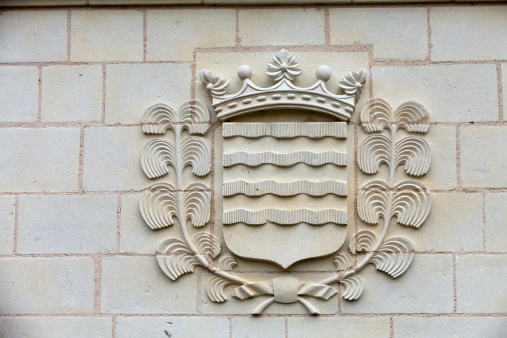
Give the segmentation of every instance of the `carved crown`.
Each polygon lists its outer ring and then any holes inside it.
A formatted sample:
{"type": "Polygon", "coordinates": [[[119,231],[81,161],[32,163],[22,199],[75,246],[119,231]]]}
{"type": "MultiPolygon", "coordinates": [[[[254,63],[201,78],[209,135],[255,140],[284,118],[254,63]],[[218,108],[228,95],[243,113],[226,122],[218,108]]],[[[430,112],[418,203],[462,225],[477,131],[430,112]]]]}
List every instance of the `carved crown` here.
{"type": "Polygon", "coordinates": [[[351,72],[339,82],[339,86],[345,93],[341,95],[333,94],[328,90],[325,83],[332,77],[331,68],[325,65],[319,66],[316,71],[317,82],[308,88],[299,88],[291,82],[302,72],[294,56],[291,55],[283,48],[277,55],[273,56],[273,62],[268,63],[268,68],[264,71],[267,75],[272,77],[276,84],[267,88],[263,88],[256,85],[251,81],[252,71],[249,66],[243,65],[238,68],[238,76],[243,82],[241,89],[235,94],[226,95],[226,89],[229,84],[229,80],[222,78],[203,68],[200,73],[200,79],[212,98],[212,104],[220,120],[225,120],[229,118],[253,112],[271,109],[299,109],[315,111],[327,114],[344,121],[349,120],[361,93],[366,80],[366,71],[362,68],[355,72],[351,72]]]}

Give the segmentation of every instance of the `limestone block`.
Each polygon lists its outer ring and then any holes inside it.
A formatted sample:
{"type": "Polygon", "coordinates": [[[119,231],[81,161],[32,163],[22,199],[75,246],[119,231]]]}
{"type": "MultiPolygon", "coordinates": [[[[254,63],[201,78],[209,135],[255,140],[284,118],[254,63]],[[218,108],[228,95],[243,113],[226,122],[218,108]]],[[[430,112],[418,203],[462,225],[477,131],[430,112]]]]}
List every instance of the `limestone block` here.
{"type": "Polygon", "coordinates": [[[38,337],[43,338],[66,337],[91,337],[104,338],[112,336],[112,322],[110,318],[90,317],[0,317],[0,337],[38,337]]]}
{"type": "Polygon", "coordinates": [[[117,195],[73,195],[31,196],[21,195],[19,199],[18,242],[18,253],[89,253],[112,252],[116,251],[116,231],[117,195]]]}
{"type": "Polygon", "coordinates": [[[342,311],[346,313],[451,313],[453,309],[453,292],[452,257],[448,255],[416,255],[410,267],[401,277],[394,279],[387,275],[377,271],[374,266],[370,265],[364,268],[359,274],[365,285],[361,298],[355,301],[341,301],[342,311]]]}
{"type": "Polygon", "coordinates": [[[318,317],[310,317],[306,318],[288,318],[288,338],[321,337],[332,337],[337,336],[345,338],[361,337],[362,338],[373,338],[390,337],[389,319],[385,317],[381,318],[349,317],[328,318],[318,317]]]}
{"type": "MultiPolygon", "coordinates": [[[[142,190],[158,182],[172,181],[175,177],[175,172],[172,167],[168,167],[169,173],[165,176],[155,179],[148,179],[141,168],[141,154],[143,146],[154,138],[144,135],[140,126],[133,127],[94,127],[85,129],[84,153],[83,182],[84,189],[90,191],[101,191],[142,190]]],[[[210,186],[209,175],[198,179],[191,173],[192,167],[186,167],[183,171],[183,181],[186,186],[194,181],[205,182],[210,186]]]]}
{"type": "Polygon", "coordinates": [[[202,48],[231,46],[235,46],[236,22],[236,11],[231,9],[209,9],[190,10],[147,10],[147,60],[162,61],[160,60],[173,61],[178,61],[193,60],[193,52],[196,47],[202,48]]]}
{"type": "Polygon", "coordinates": [[[0,196],[0,254],[10,254],[13,252],[14,236],[15,207],[15,196],[0,196]]]}
{"type": "Polygon", "coordinates": [[[507,115],[507,64],[502,64],[501,68],[502,78],[502,84],[503,102],[503,112],[504,120],[507,115]]]}
{"type": "Polygon", "coordinates": [[[0,180],[0,191],[16,192],[39,191],[74,191],[78,186],[79,140],[79,128],[51,128],[37,129],[9,128],[0,130],[0,168],[3,176],[9,179],[0,180]]]}
{"type": "Polygon", "coordinates": [[[102,80],[102,67],[98,65],[78,66],[51,66],[42,68],[42,89],[41,112],[41,120],[51,122],[94,121],[100,121],[102,117],[102,103],[103,99],[102,80]]]}
{"type": "Polygon", "coordinates": [[[373,58],[390,59],[425,59],[428,53],[427,22],[427,10],[423,8],[407,8],[330,8],[330,26],[331,44],[340,45],[351,45],[355,43],[368,44],[373,44],[373,58]]]}
{"type": "MultiPolygon", "coordinates": [[[[431,153],[431,162],[428,173],[421,177],[415,177],[406,174],[402,165],[398,167],[395,174],[399,179],[416,179],[426,185],[429,189],[438,190],[450,190],[456,188],[457,184],[456,145],[456,126],[450,126],[432,125],[424,136],[430,147],[431,153]]],[[[372,175],[366,174],[360,171],[358,177],[360,186],[374,179],[378,179],[389,180],[389,171],[387,165],[381,165],[378,174],[372,175]]],[[[363,128],[358,129],[359,145],[366,138],[368,134],[364,132],[363,128]]],[[[403,130],[399,130],[400,135],[404,136],[408,135],[403,130]]]]}
{"type": "Polygon", "coordinates": [[[483,255],[479,256],[473,255],[457,257],[456,277],[457,299],[457,311],[467,313],[503,313],[507,307],[507,285],[505,281],[507,278],[507,256],[503,255],[496,256],[488,255],[483,255]]]}
{"type": "Polygon", "coordinates": [[[498,252],[507,252],[507,247],[505,243],[507,243],[507,210],[505,207],[507,204],[507,194],[501,193],[503,194],[486,194],[486,203],[485,207],[486,221],[486,247],[487,251],[498,252]]]}
{"type": "Polygon", "coordinates": [[[0,309],[0,313],[17,314],[15,313],[40,314],[65,313],[73,314],[78,313],[88,313],[93,311],[94,295],[94,271],[93,260],[89,258],[18,258],[0,258],[0,289],[5,291],[2,294],[2,305],[0,309]]]}
{"type": "MultiPolygon", "coordinates": [[[[269,62],[273,61],[273,52],[202,53],[198,52],[196,56],[196,70],[205,68],[212,71],[218,75],[231,81],[227,89],[228,94],[238,93],[243,81],[237,76],[237,69],[242,65],[249,65],[252,70],[252,81],[259,87],[269,87],[275,84],[273,79],[264,72],[269,62]]],[[[290,54],[295,56],[300,67],[304,71],[292,81],[298,87],[309,87],[317,82],[316,71],[319,66],[326,65],[330,67],[332,72],[331,78],[326,82],[326,86],[332,94],[343,93],[337,84],[350,72],[357,71],[361,68],[369,69],[368,52],[293,52],[289,50],[290,54]]],[[[318,113],[308,115],[303,111],[271,111],[264,113],[259,113],[233,119],[236,123],[244,120],[254,122],[276,121],[281,122],[304,122],[334,121],[329,116],[318,113]]],[[[195,80],[197,84],[195,90],[196,98],[204,102],[210,102],[209,95],[196,74],[195,80]]],[[[362,107],[368,100],[370,86],[368,78],[356,107],[362,107]]],[[[359,109],[352,116],[351,121],[358,121],[359,109]]]]}
{"type": "Polygon", "coordinates": [[[242,45],[249,46],[280,45],[321,45],[325,43],[324,26],[324,11],[311,8],[271,8],[269,9],[253,9],[241,10],[239,13],[239,35],[242,45]],[[304,20],[297,20],[297,24],[295,24],[295,18],[304,18],[304,20]]]}
{"type": "Polygon", "coordinates": [[[504,33],[507,29],[507,7],[503,6],[479,7],[437,7],[431,8],[430,15],[432,53],[431,57],[433,61],[478,60],[486,60],[507,59],[507,50],[505,47],[505,37],[504,33]]]}
{"type": "Polygon", "coordinates": [[[119,64],[115,65],[108,65],[106,70],[107,74],[106,85],[106,124],[120,123],[125,124],[137,124],[141,122],[141,118],[146,109],[157,103],[166,103],[177,110],[182,103],[190,99],[191,77],[191,73],[190,66],[186,64],[119,64]]]}
{"type": "Polygon", "coordinates": [[[15,62],[39,62],[62,61],[67,60],[67,12],[63,10],[55,10],[51,11],[7,11],[3,12],[0,18],[0,62],[4,63],[15,62]]]}
{"type": "Polygon", "coordinates": [[[461,132],[461,175],[463,187],[500,188],[507,187],[507,175],[505,175],[507,162],[507,147],[504,146],[507,139],[507,128],[503,127],[485,126],[465,126],[461,132]]]}
{"type": "Polygon", "coordinates": [[[496,65],[463,64],[461,65],[413,66],[391,67],[372,67],[373,85],[373,95],[384,99],[393,107],[397,107],[402,103],[408,101],[415,101],[420,103],[428,110],[431,122],[461,122],[498,121],[498,105],[496,77],[496,65]]]}
{"type": "Polygon", "coordinates": [[[232,338],[260,338],[285,337],[285,320],[282,318],[264,318],[232,318],[232,338]]]}
{"type": "Polygon", "coordinates": [[[426,338],[435,337],[483,337],[500,338],[505,336],[506,330],[506,320],[503,318],[490,318],[484,317],[478,318],[468,317],[464,318],[434,317],[394,317],[394,337],[401,337],[426,338]]]}
{"type": "Polygon", "coordinates": [[[177,283],[172,283],[159,267],[155,257],[146,257],[118,256],[116,257],[103,257],[102,265],[101,312],[110,313],[141,314],[193,314],[197,313],[196,297],[197,283],[197,273],[181,276],[177,283]]]}
{"type": "Polygon", "coordinates": [[[3,97],[0,101],[0,122],[30,122],[37,120],[38,108],[38,71],[36,67],[20,67],[8,66],[0,68],[0,97],[3,97]]]}
{"type": "MultiPolygon", "coordinates": [[[[432,205],[428,218],[420,228],[416,229],[397,224],[391,226],[387,237],[394,236],[402,236],[410,239],[414,246],[416,251],[483,251],[483,245],[482,194],[476,193],[431,193],[432,205]]],[[[369,229],[375,232],[379,237],[381,229],[379,226],[373,227],[360,221],[361,228],[369,229]]],[[[419,257],[414,257],[415,262],[419,257]]]]}
{"type": "Polygon", "coordinates": [[[143,61],[143,12],[135,10],[80,10],[82,11],[71,11],[71,61],[143,61]]]}
{"type": "MultiPolygon", "coordinates": [[[[139,208],[139,199],[141,194],[131,194],[127,195],[123,195],[121,201],[121,219],[120,242],[120,252],[126,252],[147,253],[151,254],[155,253],[157,243],[163,239],[174,236],[172,234],[175,229],[165,229],[153,230],[146,224],[141,215],[139,208]]],[[[177,225],[173,225],[173,227],[177,227],[177,225]]]]}
{"type": "Polygon", "coordinates": [[[141,150],[145,143],[149,140],[142,132],[141,127],[95,127],[85,129],[84,151],[83,182],[84,189],[90,191],[114,191],[135,189],[138,190],[148,187],[152,182],[144,174],[140,165],[141,150]]]}
{"type": "MultiPolygon", "coordinates": [[[[226,302],[218,303],[211,301],[206,292],[206,286],[213,274],[207,273],[201,274],[201,285],[202,313],[207,314],[252,314],[259,305],[273,296],[264,295],[256,296],[242,300],[234,297],[231,294],[237,285],[226,286],[225,290],[225,294],[228,298],[226,302]]],[[[294,272],[289,274],[283,273],[256,272],[258,273],[242,273],[238,274],[241,278],[245,278],[253,282],[269,282],[278,277],[292,277],[302,282],[307,283],[318,282],[330,277],[333,274],[320,272],[308,274],[294,272]]],[[[294,303],[281,303],[275,302],[267,307],[261,314],[308,314],[308,310],[300,302],[294,303]]],[[[315,297],[304,297],[308,302],[318,310],[320,314],[336,314],[338,310],[338,304],[336,293],[327,300],[315,297]]]]}
{"type": "Polygon", "coordinates": [[[116,337],[121,338],[154,337],[177,337],[208,338],[216,338],[229,337],[229,322],[227,319],[214,317],[210,318],[202,317],[187,318],[183,317],[118,317],[116,325],[116,337]]]}

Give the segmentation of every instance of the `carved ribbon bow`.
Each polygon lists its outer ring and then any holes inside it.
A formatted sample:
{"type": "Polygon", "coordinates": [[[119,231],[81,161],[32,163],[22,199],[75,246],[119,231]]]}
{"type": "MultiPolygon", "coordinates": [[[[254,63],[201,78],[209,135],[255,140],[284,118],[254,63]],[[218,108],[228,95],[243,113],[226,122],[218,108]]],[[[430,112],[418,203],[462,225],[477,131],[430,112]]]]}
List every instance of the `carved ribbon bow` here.
{"type": "Polygon", "coordinates": [[[301,282],[298,279],[290,277],[281,277],[273,279],[271,282],[259,282],[246,284],[235,289],[231,295],[242,300],[264,295],[274,295],[272,297],[263,302],[254,310],[253,315],[260,315],[265,309],[275,302],[282,303],[294,303],[299,302],[306,307],[309,312],[314,315],[319,313],[317,309],[309,302],[305,299],[298,296],[310,296],[322,299],[327,300],[338,292],[330,286],[320,284],[301,282]]]}

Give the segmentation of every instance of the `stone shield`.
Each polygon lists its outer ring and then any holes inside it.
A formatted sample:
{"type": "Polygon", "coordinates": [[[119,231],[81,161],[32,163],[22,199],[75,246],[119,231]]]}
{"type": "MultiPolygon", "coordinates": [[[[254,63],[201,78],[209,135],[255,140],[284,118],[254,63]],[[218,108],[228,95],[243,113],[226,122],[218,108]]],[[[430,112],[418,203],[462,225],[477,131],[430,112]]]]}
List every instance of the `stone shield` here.
{"type": "Polygon", "coordinates": [[[288,122],[266,123],[224,122],[222,130],[223,137],[222,180],[223,212],[222,219],[224,240],[234,254],[244,258],[273,262],[286,269],[296,262],[306,259],[328,255],[338,250],[344,243],[347,232],[347,127],[346,122],[288,122]]]}

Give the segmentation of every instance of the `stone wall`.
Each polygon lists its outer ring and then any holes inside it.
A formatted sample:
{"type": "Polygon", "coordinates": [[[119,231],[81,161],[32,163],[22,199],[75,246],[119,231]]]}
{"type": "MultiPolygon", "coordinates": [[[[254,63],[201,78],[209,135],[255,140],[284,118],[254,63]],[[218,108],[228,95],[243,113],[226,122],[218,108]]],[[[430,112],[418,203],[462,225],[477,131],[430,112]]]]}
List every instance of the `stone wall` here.
{"type": "MultiPolygon", "coordinates": [[[[0,17],[0,336],[154,337],[329,337],[333,336],[388,337],[506,337],[507,333],[507,128],[504,117],[507,112],[507,5],[451,4],[392,5],[251,7],[95,7],[4,9],[0,17]],[[418,230],[396,226],[392,232],[408,236],[416,248],[413,264],[402,277],[393,279],[369,266],[362,273],[366,288],[360,299],[351,302],[335,297],[321,305],[321,316],[309,316],[301,305],[274,306],[261,318],[251,317],[252,304],[230,298],[225,304],[210,303],[203,291],[208,274],[200,268],[172,283],[155,262],[155,244],[177,229],[153,231],[146,226],[138,210],[139,196],[152,183],[141,170],[140,151],[149,138],[141,132],[141,117],[146,108],[160,101],[177,109],[184,101],[197,99],[211,103],[197,76],[202,67],[231,79],[230,92],[240,87],[235,69],[244,63],[252,66],[254,82],[264,85],[271,83],[263,73],[267,61],[283,47],[295,55],[304,71],[297,83],[306,86],[315,82],[314,71],[321,64],[328,64],[334,72],[327,86],[335,91],[342,76],[363,66],[369,74],[360,109],[370,98],[381,97],[394,108],[411,99],[425,105],[432,123],[426,137],[432,151],[430,171],[421,181],[432,190],[433,208],[425,224],[418,230]]],[[[366,227],[353,211],[356,191],[369,177],[359,172],[355,150],[364,137],[357,110],[349,124],[350,174],[350,232],[366,227]]],[[[295,264],[290,271],[303,275],[336,271],[330,258],[295,264]]],[[[272,274],[280,269],[239,259],[239,271],[272,274]]],[[[220,122],[213,122],[210,137],[218,163],[220,154],[220,122]]],[[[207,180],[216,191],[221,169],[215,166],[207,180]]]]}

